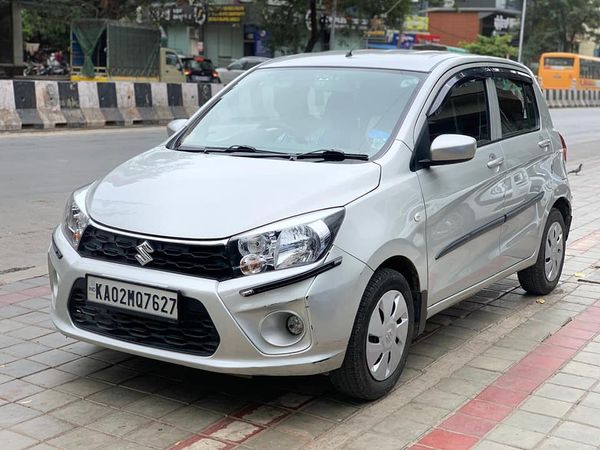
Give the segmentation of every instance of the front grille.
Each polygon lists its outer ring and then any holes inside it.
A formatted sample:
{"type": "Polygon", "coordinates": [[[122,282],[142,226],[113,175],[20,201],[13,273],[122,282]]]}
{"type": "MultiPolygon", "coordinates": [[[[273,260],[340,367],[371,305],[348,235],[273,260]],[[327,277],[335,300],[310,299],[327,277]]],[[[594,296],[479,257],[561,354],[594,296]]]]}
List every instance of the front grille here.
{"type": "Polygon", "coordinates": [[[232,278],[233,273],[226,245],[222,244],[210,245],[199,245],[184,243],[176,243],[130,236],[96,228],[90,225],[84,232],[79,245],[78,251],[80,256],[141,267],[140,263],[135,259],[138,252],[136,247],[145,241],[151,245],[154,251],[150,254],[154,259],[144,266],[146,268],[196,276],[220,281],[232,278]]]}
{"type": "Polygon", "coordinates": [[[210,356],[215,352],[220,342],[220,337],[205,307],[196,299],[185,297],[179,297],[179,318],[177,322],[151,318],[147,316],[139,316],[131,312],[86,301],[86,279],[80,278],[75,283],[71,291],[68,303],[68,310],[75,327],[112,338],[149,347],[202,356],[210,356]]]}

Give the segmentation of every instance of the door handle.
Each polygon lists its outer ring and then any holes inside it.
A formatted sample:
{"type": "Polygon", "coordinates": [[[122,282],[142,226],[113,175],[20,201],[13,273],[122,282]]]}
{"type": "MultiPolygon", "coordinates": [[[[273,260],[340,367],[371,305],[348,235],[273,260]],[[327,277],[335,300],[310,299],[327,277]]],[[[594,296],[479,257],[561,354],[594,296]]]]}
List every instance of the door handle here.
{"type": "Polygon", "coordinates": [[[495,158],[494,157],[494,155],[490,155],[491,158],[494,158],[494,159],[490,159],[487,163],[487,167],[491,169],[492,169],[499,166],[503,164],[504,160],[504,157],[500,156],[502,157],[495,158]]]}
{"type": "Polygon", "coordinates": [[[538,142],[538,146],[547,150],[549,147],[551,143],[551,140],[549,139],[544,139],[538,142]]]}

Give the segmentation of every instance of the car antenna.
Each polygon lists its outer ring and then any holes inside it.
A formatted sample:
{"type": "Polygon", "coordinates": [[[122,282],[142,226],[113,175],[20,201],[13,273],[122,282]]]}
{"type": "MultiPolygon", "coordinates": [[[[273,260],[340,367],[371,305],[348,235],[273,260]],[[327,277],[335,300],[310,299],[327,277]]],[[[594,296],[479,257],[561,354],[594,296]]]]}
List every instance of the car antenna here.
{"type": "Polygon", "coordinates": [[[353,53],[354,48],[352,48],[346,53],[345,57],[351,57],[353,56],[352,51],[353,53]]]}

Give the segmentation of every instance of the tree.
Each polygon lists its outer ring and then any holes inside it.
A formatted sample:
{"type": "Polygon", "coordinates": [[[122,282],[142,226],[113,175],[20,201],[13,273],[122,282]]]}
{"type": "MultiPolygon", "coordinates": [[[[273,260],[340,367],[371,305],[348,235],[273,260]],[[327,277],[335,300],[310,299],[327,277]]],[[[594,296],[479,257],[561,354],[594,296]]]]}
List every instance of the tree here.
{"type": "Polygon", "coordinates": [[[528,63],[537,62],[541,53],[551,51],[557,51],[576,52],[580,41],[584,39],[598,40],[598,30],[600,26],[600,0],[535,0],[529,2],[526,17],[524,43],[524,61],[528,63]]]}
{"type": "MultiPolygon", "coordinates": [[[[269,36],[267,44],[273,53],[283,53],[312,52],[320,39],[327,41],[329,34],[330,26],[328,22],[332,15],[332,0],[323,1],[323,7],[319,9],[315,0],[280,0],[276,3],[272,0],[256,0],[262,10],[263,25],[269,36]]],[[[346,19],[346,26],[340,32],[347,32],[356,27],[356,21],[367,21],[376,16],[380,16],[389,11],[385,19],[386,27],[394,29],[401,29],[404,17],[410,5],[410,0],[337,0],[337,6],[336,17],[346,19]]]]}
{"type": "Polygon", "coordinates": [[[494,36],[488,37],[479,35],[476,41],[472,43],[466,43],[462,42],[458,45],[472,53],[482,55],[500,57],[512,57],[517,55],[517,49],[511,45],[513,37],[510,35],[494,36]]]}

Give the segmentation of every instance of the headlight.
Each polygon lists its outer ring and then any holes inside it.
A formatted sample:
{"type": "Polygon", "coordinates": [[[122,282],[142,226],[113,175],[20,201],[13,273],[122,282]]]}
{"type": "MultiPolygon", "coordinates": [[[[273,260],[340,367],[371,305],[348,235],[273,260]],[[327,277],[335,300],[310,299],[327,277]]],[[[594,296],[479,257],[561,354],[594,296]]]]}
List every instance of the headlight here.
{"type": "Polygon", "coordinates": [[[330,248],[344,217],[344,208],[338,208],[308,214],[281,221],[244,234],[233,237],[229,242],[229,247],[232,258],[232,264],[237,275],[248,275],[311,264],[323,257],[330,248]]]}
{"type": "Polygon", "coordinates": [[[65,209],[65,220],[63,226],[64,234],[75,250],[77,249],[82,236],[85,229],[89,223],[89,218],[85,210],[85,195],[87,191],[87,186],[74,192],[67,203],[65,209]]]}

